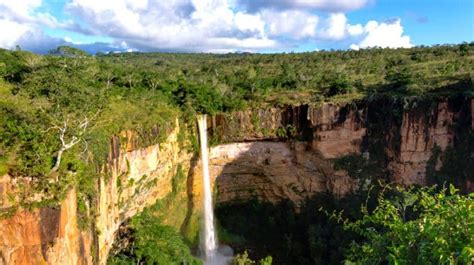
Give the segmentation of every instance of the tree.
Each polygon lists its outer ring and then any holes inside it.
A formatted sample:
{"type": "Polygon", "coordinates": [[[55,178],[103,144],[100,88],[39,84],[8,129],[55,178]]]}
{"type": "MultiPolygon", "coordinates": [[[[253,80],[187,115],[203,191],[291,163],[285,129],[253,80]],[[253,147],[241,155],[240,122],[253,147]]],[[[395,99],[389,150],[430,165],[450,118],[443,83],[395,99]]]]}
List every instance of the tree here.
{"type": "Polygon", "coordinates": [[[447,192],[446,188],[439,192],[434,192],[434,188],[407,189],[397,188],[397,196],[388,199],[382,195],[378,197],[378,206],[370,214],[365,207],[362,208],[363,218],[353,222],[346,220],[344,226],[346,230],[353,231],[357,233],[366,240],[359,242],[353,242],[346,260],[360,264],[472,264],[474,260],[474,192],[467,196],[459,195],[452,184],[447,192]]]}
{"type": "Polygon", "coordinates": [[[244,251],[244,253],[236,255],[233,259],[232,261],[232,265],[257,265],[255,264],[262,265],[271,265],[272,263],[272,257],[270,256],[264,257],[266,258],[261,259],[257,262],[249,258],[247,251],[244,251]]]}
{"type": "Polygon", "coordinates": [[[393,87],[398,88],[407,89],[409,85],[413,84],[414,80],[413,75],[411,71],[412,70],[407,67],[403,67],[399,68],[395,68],[389,69],[385,77],[385,80],[389,82],[393,87]]]}
{"type": "Polygon", "coordinates": [[[84,152],[88,151],[87,150],[87,142],[84,137],[86,134],[94,118],[98,115],[99,111],[90,117],[85,116],[81,119],[75,119],[68,115],[65,116],[62,121],[53,121],[53,126],[47,130],[57,130],[59,139],[61,143],[61,146],[56,155],[56,160],[54,165],[50,172],[50,174],[54,173],[59,169],[63,153],[76,145],[81,142],[85,143],[84,144],[84,152]]]}
{"type": "Polygon", "coordinates": [[[77,58],[81,58],[90,56],[88,53],[80,49],[68,46],[58,46],[57,48],[50,51],[49,54],[54,55],[66,57],[77,58]]]}
{"type": "Polygon", "coordinates": [[[131,243],[118,254],[109,258],[108,264],[174,264],[178,265],[183,264],[198,265],[203,263],[192,256],[188,246],[184,242],[182,236],[172,227],[162,225],[160,219],[148,208],[138,215],[132,218],[131,223],[132,232],[130,236],[131,243]]]}
{"type": "Polygon", "coordinates": [[[468,54],[469,52],[469,44],[466,42],[462,43],[459,47],[459,50],[461,54],[462,55],[464,56],[468,54]]]}
{"type": "Polygon", "coordinates": [[[329,89],[326,93],[326,96],[331,97],[336,95],[349,93],[351,92],[353,88],[347,77],[347,75],[343,74],[338,74],[334,76],[330,82],[329,89]]]}

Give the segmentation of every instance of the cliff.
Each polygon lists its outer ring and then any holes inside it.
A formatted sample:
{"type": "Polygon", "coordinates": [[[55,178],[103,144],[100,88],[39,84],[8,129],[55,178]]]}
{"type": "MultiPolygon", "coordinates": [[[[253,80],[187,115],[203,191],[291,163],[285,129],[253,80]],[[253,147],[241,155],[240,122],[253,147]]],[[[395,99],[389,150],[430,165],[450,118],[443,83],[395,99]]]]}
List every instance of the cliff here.
{"type": "MultiPolygon", "coordinates": [[[[97,185],[98,192],[97,205],[90,206],[96,208],[93,221],[93,227],[82,231],[78,228],[77,221],[78,217],[77,210],[76,193],[73,188],[58,208],[41,208],[30,211],[24,210],[17,211],[13,216],[0,221],[0,264],[106,264],[107,256],[114,242],[115,234],[121,224],[130,217],[143,209],[168,195],[173,189],[172,177],[176,174],[178,165],[185,170],[189,169],[192,155],[182,149],[178,140],[179,127],[177,122],[175,129],[166,133],[169,137],[162,143],[142,148],[138,148],[134,145],[136,136],[130,132],[126,132],[120,137],[112,137],[108,162],[104,167],[97,185]]],[[[11,206],[7,197],[14,189],[14,184],[8,176],[4,176],[0,186],[2,208],[6,209],[11,206]]],[[[186,215],[181,218],[175,218],[168,224],[178,227],[182,227],[186,215]]],[[[188,193],[180,194],[182,200],[187,200],[188,193]]]]}
{"type": "MultiPolygon", "coordinates": [[[[318,192],[329,192],[340,198],[375,179],[382,179],[406,185],[432,183],[451,169],[446,164],[455,163],[460,177],[455,181],[466,191],[474,191],[472,170],[468,167],[473,164],[472,130],[474,126],[474,100],[465,98],[444,99],[434,103],[417,102],[407,105],[403,102],[382,99],[371,102],[363,101],[341,106],[329,103],[316,106],[306,105],[250,110],[209,117],[211,139],[222,144],[212,147],[210,153],[210,167],[215,186],[217,203],[229,203],[257,198],[272,202],[288,199],[298,204],[318,192]]],[[[31,210],[19,210],[12,216],[0,221],[0,264],[105,264],[121,224],[145,207],[174,194],[166,209],[169,217],[164,219],[166,223],[176,227],[192,242],[197,236],[198,215],[201,202],[201,187],[200,164],[191,153],[183,149],[178,136],[180,129],[177,122],[175,129],[167,132],[168,138],[162,143],[141,148],[135,145],[136,136],[131,132],[112,138],[108,162],[102,169],[97,185],[98,197],[95,205],[90,205],[93,225],[82,232],[78,227],[76,192],[72,189],[60,206],[31,210]],[[177,178],[178,171],[184,172],[185,178],[177,178]],[[176,184],[184,189],[176,189],[176,184]]],[[[0,201],[2,210],[12,206],[8,197],[16,182],[5,175],[0,182],[0,201]]]]}
{"type": "MultiPolygon", "coordinates": [[[[179,127],[177,122],[175,129],[167,133],[167,139],[162,143],[142,148],[136,148],[133,143],[135,137],[131,132],[127,133],[126,142],[121,144],[118,137],[113,137],[111,143],[111,150],[106,170],[108,177],[99,178],[99,195],[97,216],[95,222],[97,228],[98,264],[104,264],[114,241],[115,233],[123,222],[143,209],[168,195],[173,189],[173,180],[179,164],[186,169],[190,168],[191,154],[181,149],[178,139],[179,127]]],[[[179,228],[183,223],[174,223],[173,225],[179,228]]]]}
{"type": "MultiPolygon", "coordinates": [[[[434,172],[427,172],[433,159],[437,156],[434,171],[440,171],[447,157],[446,150],[456,151],[467,149],[461,162],[468,164],[473,158],[472,128],[473,98],[461,97],[436,101],[415,101],[410,104],[405,102],[381,99],[372,102],[362,101],[340,106],[329,103],[317,106],[305,105],[280,108],[272,108],[251,112],[240,112],[235,114],[218,116],[211,123],[214,127],[210,130],[219,141],[231,143],[233,142],[284,141],[296,142],[297,148],[291,148],[277,153],[283,154],[292,153],[286,157],[285,163],[291,167],[294,163],[298,164],[298,155],[303,156],[310,151],[312,158],[318,157],[325,163],[311,163],[315,165],[325,164],[322,168],[332,168],[338,160],[351,156],[361,156],[377,165],[383,172],[378,177],[405,185],[428,185],[434,172]]],[[[320,169],[319,173],[324,172],[329,179],[338,179],[349,172],[335,171],[327,175],[330,171],[320,169]]],[[[473,177],[472,173],[460,183],[456,183],[468,190],[472,190],[471,184],[473,177]]],[[[231,153],[241,149],[230,144],[231,153]]],[[[264,156],[250,160],[258,163],[264,156]]],[[[313,171],[311,175],[318,175],[313,171]]],[[[221,165],[226,163],[216,162],[221,165]]],[[[262,153],[256,150],[256,154],[262,153]]]]}
{"type": "Polygon", "coordinates": [[[6,219],[0,221],[0,264],[92,264],[91,245],[91,238],[89,233],[79,231],[77,224],[77,207],[75,190],[71,190],[68,194],[66,199],[62,202],[59,208],[43,208],[30,211],[23,210],[16,213],[13,217],[6,219]]]}

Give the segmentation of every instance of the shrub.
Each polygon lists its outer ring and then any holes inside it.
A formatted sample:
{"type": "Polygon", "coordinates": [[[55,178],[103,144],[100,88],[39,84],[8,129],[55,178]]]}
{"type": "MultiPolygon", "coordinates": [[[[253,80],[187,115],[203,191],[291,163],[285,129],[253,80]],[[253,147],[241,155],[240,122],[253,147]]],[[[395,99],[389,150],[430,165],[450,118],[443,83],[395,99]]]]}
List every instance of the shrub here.
{"type": "Polygon", "coordinates": [[[411,190],[398,189],[398,195],[389,199],[382,196],[378,197],[378,205],[373,212],[368,213],[366,208],[361,208],[364,215],[360,220],[352,222],[346,220],[345,229],[356,232],[364,238],[363,242],[353,243],[346,259],[359,264],[470,264],[474,261],[474,193],[464,196],[457,194],[457,190],[451,185],[448,192],[445,188],[439,192],[435,193],[433,188],[422,188],[418,190],[410,189],[411,190]]]}
{"type": "Polygon", "coordinates": [[[200,260],[192,256],[189,247],[185,244],[181,235],[172,227],[162,225],[160,219],[152,214],[150,210],[145,210],[144,212],[134,217],[131,222],[132,230],[132,243],[128,248],[123,250],[117,255],[108,259],[108,264],[186,264],[195,265],[202,264],[200,260]]]}

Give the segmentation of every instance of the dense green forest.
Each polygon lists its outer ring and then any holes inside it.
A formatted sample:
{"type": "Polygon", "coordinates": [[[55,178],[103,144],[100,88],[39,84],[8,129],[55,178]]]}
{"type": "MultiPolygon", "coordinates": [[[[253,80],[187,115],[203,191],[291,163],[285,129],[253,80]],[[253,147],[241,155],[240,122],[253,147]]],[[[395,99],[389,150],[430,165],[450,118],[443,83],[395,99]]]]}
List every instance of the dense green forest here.
{"type": "MultiPolygon", "coordinates": [[[[0,50],[0,175],[8,174],[13,177],[28,177],[28,182],[18,182],[21,202],[16,207],[28,208],[57,205],[69,187],[76,186],[79,196],[79,211],[84,211],[85,204],[94,200],[96,195],[97,170],[107,157],[110,137],[126,130],[135,130],[140,136],[141,146],[162,142],[178,118],[188,130],[193,130],[192,122],[197,113],[219,113],[261,106],[278,106],[289,104],[332,102],[341,103],[364,99],[370,100],[384,95],[396,99],[431,98],[459,95],[473,96],[474,43],[403,49],[368,49],[357,51],[324,51],[305,53],[271,54],[219,54],[129,53],[116,53],[91,55],[71,47],[59,47],[46,56],[23,51],[0,50]]],[[[383,245],[385,238],[365,231],[361,228],[371,222],[389,232],[408,229],[409,235],[419,233],[416,221],[405,227],[392,216],[398,226],[393,226],[380,219],[374,204],[375,213],[358,222],[345,224],[332,229],[351,228],[351,232],[368,239],[367,243],[350,249],[349,257],[375,264],[382,261],[393,264],[406,264],[402,261],[390,260],[390,256],[380,257],[380,248],[389,249],[393,247],[383,245]]],[[[459,222],[459,214],[471,211],[469,217],[472,225],[472,200],[455,197],[461,208],[450,222],[459,222]]],[[[179,236],[158,224],[136,220],[134,224],[139,227],[157,226],[156,232],[174,239],[179,236]]],[[[195,149],[191,132],[183,142],[184,148],[195,149]]],[[[435,199],[442,209],[450,209],[451,200],[435,199]]],[[[448,249],[440,250],[435,246],[424,246],[427,254],[436,251],[452,252],[448,249]]],[[[413,221],[425,219],[424,205],[420,208],[421,213],[413,216],[413,221]]],[[[395,249],[405,257],[411,259],[411,251],[404,249],[395,249]]],[[[394,208],[389,203],[380,199],[380,206],[385,210],[394,208]]],[[[426,192],[417,195],[417,201],[430,200],[426,192]]],[[[473,251],[472,246],[454,258],[464,257],[473,251]]],[[[443,256],[442,260],[432,262],[444,264],[451,260],[452,256],[443,256]]],[[[146,242],[146,234],[138,234],[139,242],[146,242]]],[[[16,211],[15,207],[0,214],[6,216],[16,211]]],[[[183,253],[190,262],[195,262],[188,252],[183,253]]],[[[315,232],[298,230],[287,233],[310,233],[315,232]]],[[[463,240],[461,244],[472,241],[472,237],[463,240]]],[[[182,251],[182,245],[176,245],[176,251],[182,251]]],[[[429,259],[428,254],[416,258],[429,259]]],[[[138,250],[137,255],[149,255],[138,250]]],[[[308,242],[319,246],[322,242],[308,242]]],[[[341,210],[339,206],[327,209],[341,210]]],[[[447,227],[442,233],[451,233],[447,227]]],[[[401,243],[407,238],[397,238],[401,243]]],[[[299,256],[298,251],[289,254],[299,256]]],[[[342,253],[333,254],[340,258],[342,253]]],[[[314,259],[322,259],[315,254],[314,259]]]]}

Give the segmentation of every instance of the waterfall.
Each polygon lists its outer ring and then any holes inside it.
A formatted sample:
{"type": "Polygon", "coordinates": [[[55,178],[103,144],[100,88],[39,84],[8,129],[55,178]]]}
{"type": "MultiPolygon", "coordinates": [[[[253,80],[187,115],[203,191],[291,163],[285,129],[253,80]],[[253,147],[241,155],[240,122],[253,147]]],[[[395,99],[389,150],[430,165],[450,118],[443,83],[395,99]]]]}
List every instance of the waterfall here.
{"type": "Polygon", "coordinates": [[[198,117],[198,123],[200,140],[200,144],[202,164],[203,185],[204,197],[203,228],[201,239],[201,249],[203,252],[206,263],[211,265],[218,264],[214,262],[216,258],[218,245],[215,232],[214,222],[214,218],[211,187],[208,162],[209,164],[207,136],[207,118],[205,114],[198,117]]]}

